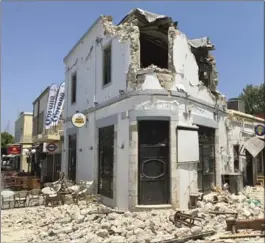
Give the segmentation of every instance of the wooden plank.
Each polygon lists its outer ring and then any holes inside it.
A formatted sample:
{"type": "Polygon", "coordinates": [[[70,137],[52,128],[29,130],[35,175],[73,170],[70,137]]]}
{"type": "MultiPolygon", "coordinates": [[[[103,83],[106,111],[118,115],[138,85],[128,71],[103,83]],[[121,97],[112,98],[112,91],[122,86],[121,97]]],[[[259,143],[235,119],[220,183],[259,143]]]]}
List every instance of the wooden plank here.
{"type": "Polygon", "coordinates": [[[265,235],[263,234],[251,234],[247,233],[249,234],[233,234],[225,235],[218,237],[221,239],[228,239],[243,238],[250,238],[261,237],[265,237],[265,235]]]}
{"type": "Polygon", "coordinates": [[[177,240],[177,238],[169,240],[162,241],[159,243],[184,243],[191,240],[197,240],[202,239],[209,236],[213,235],[217,232],[215,231],[206,231],[208,232],[204,232],[199,234],[190,235],[186,237],[182,238],[178,238],[177,240]]]}
{"type": "Polygon", "coordinates": [[[235,232],[239,229],[244,229],[261,230],[259,231],[264,230],[264,217],[263,219],[247,220],[239,220],[231,219],[226,220],[227,227],[227,231],[231,231],[235,232]]]}

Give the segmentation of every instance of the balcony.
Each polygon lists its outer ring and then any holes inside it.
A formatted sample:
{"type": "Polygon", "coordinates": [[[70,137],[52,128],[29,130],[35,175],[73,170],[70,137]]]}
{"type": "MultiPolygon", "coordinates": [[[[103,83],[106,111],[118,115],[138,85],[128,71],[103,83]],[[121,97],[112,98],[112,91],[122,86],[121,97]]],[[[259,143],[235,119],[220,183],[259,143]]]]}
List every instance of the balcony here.
{"type": "Polygon", "coordinates": [[[63,130],[63,124],[62,122],[58,123],[59,124],[48,129],[45,129],[43,133],[35,136],[33,136],[33,141],[34,143],[41,142],[58,141],[60,140],[61,134],[63,130]]]}

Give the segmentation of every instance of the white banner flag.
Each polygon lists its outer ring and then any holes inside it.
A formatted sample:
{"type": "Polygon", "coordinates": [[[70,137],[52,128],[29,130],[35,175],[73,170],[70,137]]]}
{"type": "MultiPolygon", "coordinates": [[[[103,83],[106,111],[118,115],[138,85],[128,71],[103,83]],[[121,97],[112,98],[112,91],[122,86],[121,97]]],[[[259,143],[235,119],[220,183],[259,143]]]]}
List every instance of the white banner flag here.
{"type": "Polygon", "coordinates": [[[45,129],[49,129],[51,127],[52,123],[52,118],[55,105],[57,95],[59,87],[59,85],[57,84],[52,84],[50,87],[48,101],[47,105],[47,109],[45,123],[45,129]]]}
{"type": "Polygon", "coordinates": [[[65,97],[65,82],[64,82],[60,84],[59,90],[57,96],[57,97],[54,110],[53,113],[52,121],[53,125],[57,125],[59,121],[63,108],[65,97]]]}

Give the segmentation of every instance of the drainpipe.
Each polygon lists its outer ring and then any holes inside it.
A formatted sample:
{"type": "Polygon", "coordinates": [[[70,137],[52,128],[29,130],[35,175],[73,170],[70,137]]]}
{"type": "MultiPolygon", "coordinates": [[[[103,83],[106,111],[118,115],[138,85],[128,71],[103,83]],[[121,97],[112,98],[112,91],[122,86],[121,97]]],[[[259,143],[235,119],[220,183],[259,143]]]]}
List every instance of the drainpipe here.
{"type": "MultiPolygon", "coordinates": [[[[64,167],[64,171],[67,176],[68,176],[68,165],[69,167],[68,163],[69,159],[68,156],[68,152],[69,148],[68,147],[69,144],[67,130],[65,127],[65,131],[66,131],[64,135],[65,135],[64,141],[65,140],[68,142],[66,143],[64,142],[64,146],[63,150],[64,154],[63,156],[63,160],[65,160],[64,167]],[[67,150],[66,148],[67,145],[67,150]]],[[[66,75],[65,75],[67,78],[67,96],[68,98],[67,97],[65,104],[66,102],[66,114],[70,114],[67,112],[69,111],[68,107],[69,103],[69,66],[66,71],[66,75]]],[[[67,123],[63,123],[65,124],[66,127],[67,125],[67,123]]]]}
{"type": "MultiPolygon", "coordinates": [[[[93,174],[96,176],[92,179],[96,181],[97,181],[97,177],[96,175],[98,174],[96,170],[97,168],[96,164],[98,161],[97,157],[97,153],[98,147],[97,149],[97,144],[96,144],[98,140],[97,137],[97,131],[98,131],[96,127],[96,111],[95,109],[93,116],[94,114],[94,139],[95,137],[94,141],[95,141],[93,145],[94,158],[94,162],[92,167],[93,169],[93,174]]],[[[93,102],[96,102],[97,86],[97,51],[97,47],[100,42],[99,43],[99,38],[97,38],[94,43],[94,63],[95,67],[94,72],[94,98],[93,102]]],[[[95,183],[98,184],[98,183],[99,182],[95,183]]]]}

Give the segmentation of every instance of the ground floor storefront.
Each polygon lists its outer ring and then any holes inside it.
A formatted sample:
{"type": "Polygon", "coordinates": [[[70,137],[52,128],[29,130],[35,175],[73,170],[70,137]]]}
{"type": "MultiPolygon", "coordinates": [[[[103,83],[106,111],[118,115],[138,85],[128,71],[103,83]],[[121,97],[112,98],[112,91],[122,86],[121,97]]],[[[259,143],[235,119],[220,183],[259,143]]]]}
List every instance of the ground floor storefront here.
{"type": "Polygon", "coordinates": [[[139,104],[139,100],[135,99],[134,109],[107,116],[97,118],[95,112],[90,114],[88,124],[81,128],[74,127],[70,124],[66,125],[65,135],[64,158],[61,170],[67,174],[69,179],[77,182],[81,180],[95,180],[95,192],[101,195],[105,204],[123,209],[135,210],[139,208],[166,207],[172,207],[188,208],[192,196],[210,192],[212,185],[220,184],[221,178],[221,172],[215,161],[220,161],[216,153],[220,143],[219,134],[219,125],[213,109],[209,110],[207,114],[190,114],[188,118],[172,100],[147,101],[139,104]]]}
{"type": "Polygon", "coordinates": [[[44,142],[34,146],[35,150],[34,153],[31,154],[30,159],[30,170],[31,174],[40,178],[41,183],[52,182],[58,180],[61,169],[61,149],[59,144],[60,143],[51,141],[52,142],[44,142]],[[51,152],[46,149],[51,145],[51,143],[54,148],[51,149],[51,152]]]}

